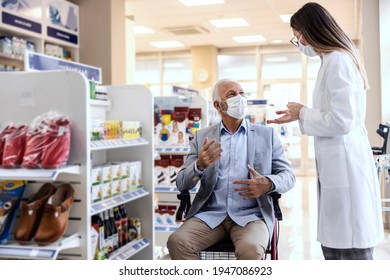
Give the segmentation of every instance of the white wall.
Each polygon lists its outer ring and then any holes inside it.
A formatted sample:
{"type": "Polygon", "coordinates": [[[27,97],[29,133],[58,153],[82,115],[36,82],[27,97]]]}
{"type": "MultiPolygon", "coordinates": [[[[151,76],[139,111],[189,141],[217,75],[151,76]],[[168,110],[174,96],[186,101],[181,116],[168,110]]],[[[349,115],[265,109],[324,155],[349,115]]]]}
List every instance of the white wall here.
{"type": "Polygon", "coordinates": [[[379,3],[380,40],[380,68],[381,84],[382,110],[382,122],[390,122],[390,38],[389,34],[390,26],[390,0],[380,0],[379,3]]]}
{"type": "Polygon", "coordinates": [[[376,146],[381,145],[381,138],[377,135],[376,130],[379,124],[382,120],[381,103],[381,92],[380,57],[379,34],[379,0],[369,0],[371,1],[361,0],[361,12],[362,36],[362,44],[365,68],[366,68],[369,83],[371,87],[367,92],[367,102],[366,125],[371,145],[376,146]]]}

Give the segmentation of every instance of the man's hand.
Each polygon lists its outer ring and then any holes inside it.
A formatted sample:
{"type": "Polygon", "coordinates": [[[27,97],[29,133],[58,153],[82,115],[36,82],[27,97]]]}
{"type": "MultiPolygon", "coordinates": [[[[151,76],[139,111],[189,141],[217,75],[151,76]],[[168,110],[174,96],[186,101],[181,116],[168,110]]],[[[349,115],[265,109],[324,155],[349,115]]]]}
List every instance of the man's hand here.
{"type": "Polygon", "coordinates": [[[257,172],[249,165],[248,164],[248,169],[252,176],[252,178],[250,179],[241,179],[233,180],[233,183],[236,184],[247,185],[235,188],[234,190],[239,192],[239,195],[243,196],[245,200],[247,200],[259,197],[265,193],[266,193],[271,190],[272,186],[272,181],[268,178],[263,176],[257,172]]]}
{"type": "Polygon", "coordinates": [[[276,119],[271,120],[267,120],[267,123],[270,124],[274,123],[279,124],[288,123],[299,119],[300,111],[303,106],[302,104],[297,103],[293,102],[289,102],[287,105],[288,110],[282,110],[276,111],[277,116],[278,115],[282,115],[282,116],[276,119]]]}
{"type": "Polygon", "coordinates": [[[203,146],[196,161],[197,167],[200,171],[204,170],[208,167],[215,161],[219,159],[223,150],[220,148],[221,144],[220,142],[216,142],[215,138],[209,141],[208,140],[207,136],[204,140],[203,146]]]}

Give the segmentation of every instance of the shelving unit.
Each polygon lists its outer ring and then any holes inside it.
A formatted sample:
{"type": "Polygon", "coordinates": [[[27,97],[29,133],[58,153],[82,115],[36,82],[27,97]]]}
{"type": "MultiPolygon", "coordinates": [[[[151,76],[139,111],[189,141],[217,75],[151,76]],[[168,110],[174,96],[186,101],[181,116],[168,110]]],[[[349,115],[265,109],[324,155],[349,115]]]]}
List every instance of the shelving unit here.
{"type": "MultiPolygon", "coordinates": [[[[206,99],[200,96],[181,97],[177,96],[170,96],[168,97],[155,97],[154,104],[162,109],[172,109],[176,106],[187,106],[191,108],[202,108],[201,128],[208,126],[208,103],[206,99]]],[[[166,204],[179,206],[180,202],[177,198],[178,190],[175,185],[155,185],[154,190],[158,195],[159,204],[166,204]]],[[[155,232],[155,245],[163,248],[166,247],[166,243],[169,235],[179,227],[179,224],[166,226],[158,225],[154,226],[155,232]]],[[[159,155],[186,155],[191,151],[189,146],[157,146],[155,148],[155,152],[159,155]]],[[[197,192],[198,188],[196,187],[189,192],[192,196],[197,192]]]]}
{"type": "MultiPolygon", "coordinates": [[[[46,15],[46,11],[49,1],[40,1],[32,4],[35,5],[27,8],[31,10],[20,11],[0,6],[0,35],[5,36],[16,36],[25,40],[32,41],[35,45],[35,51],[39,53],[44,53],[46,43],[59,46],[70,52],[73,61],[79,61],[79,28],[75,31],[61,26],[52,24],[46,15]]],[[[25,58],[5,53],[0,53],[0,63],[17,67],[23,69],[24,65],[23,64],[24,59],[25,58]]],[[[78,6],[68,1],[61,0],[54,4],[58,5],[67,6],[73,8],[73,15],[74,19],[77,19],[77,26],[79,26],[78,19],[78,6]]]]}
{"type": "Polygon", "coordinates": [[[91,216],[119,204],[126,204],[128,215],[139,217],[142,223],[141,227],[143,239],[119,249],[121,253],[115,254],[113,258],[153,259],[153,252],[152,248],[154,243],[153,228],[153,138],[152,131],[153,109],[153,100],[150,91],[142,86],[108,86],[112,104],[111,110],[107,111],[108,106],[92,105],[89,96],[89,83],[82,74],[72,71],[48,71],[41,72],[0,73],[0,83],[2,87],[2,101],[0,105],[0,124],[9,121],[28,123],[38,116],[49,111],[55,111],[64,115],[70,119],[72,128],[70,153],[68,161],[68,166],[53,170],[0,169],[0,179],[29,180],[24,196],[27,197],[36,191],[44,182],[49,181],[54,183],[71,182],[75,192],[74,202],[70,210],[68,226],[63,239],[58,243],[42,246],[31,242],[22,245],[10,240],[8,244],[0,246],[0,258],[41,259],[92,259],[93,255],[91,240],[91,216]],[[93,165],[111,161],[133,161],[141,159],[143,168],[143,188],[107,201],[97,204],[92,204],[90,190],[91,182],[90,173],[93,165]],[[90,134],[90,126],[91,118],[97,115],[108,119],[133,120],[138,120],[142,122],[143,128],[143,139],[127,145],[117,145],[113,144],[104,149],[96,149],[91,147],[90,134]]]}

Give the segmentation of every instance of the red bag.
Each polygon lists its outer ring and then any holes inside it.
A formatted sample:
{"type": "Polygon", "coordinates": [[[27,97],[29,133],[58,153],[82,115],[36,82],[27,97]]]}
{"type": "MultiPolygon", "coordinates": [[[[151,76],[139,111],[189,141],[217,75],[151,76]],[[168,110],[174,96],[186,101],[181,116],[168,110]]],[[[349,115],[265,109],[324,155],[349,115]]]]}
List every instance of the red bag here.
{"type": "Polygon", "coordinates": [[[3,128],[0,128],[0,164],[2,164],[2,162],[4,150],[5,141],[7,136],[16,130],[16,126],[11,123],[4,125],[3,128]]]}
{"type": "Polygon", "coordinates": [[[46,145],[43,149],[41,161],[42,168],[49,169],[53,169],[57,168],[66,164],[69,156],[70,148],[70,141],[71,137],[70,122],[69,120],[63,117],[59,117],[54,119],[50,125],[49,128],[44,136],[46,145]]]}
{"type": "Polygon", "coordinates": [[[14,168],[18,167],[22,164],[25,147],[26,141],[26,136],[28,127],[25,125],[20,125],[17,129],[7,136],[5,138],[4,150],[3,154],[2,165],[3,168],[14,168]]]}

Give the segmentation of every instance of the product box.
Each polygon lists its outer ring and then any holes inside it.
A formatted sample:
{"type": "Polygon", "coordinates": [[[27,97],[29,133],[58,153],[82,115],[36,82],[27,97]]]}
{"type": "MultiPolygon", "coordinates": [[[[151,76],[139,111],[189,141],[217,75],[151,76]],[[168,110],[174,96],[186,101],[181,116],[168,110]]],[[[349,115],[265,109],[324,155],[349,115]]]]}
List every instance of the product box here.
{"type": "Polygon", "coordinates": [[[111,182],[107,183],[104,183],[102,186],[102,198],[103,200],[110,199],[112,196],[112,189],[111,182]]]}
{"type": "Polygon", "coordinates": [[[93,167],[91,170],[91,184],[94,185],[100,185],[102,182],[102,167],[93,167]]]}
{"type": "Polygon", "coordinates": [[[102,201],[102,184],[97,184],[99,185],[92,185],[91,188],[91,201],[92,203],[96,203],[102,201]]]}
{"type": "Polygon", "coordinates": [[[111,163],[111,169],[112,179],[110,180],[115,181],[122,179],[121,178],[121,167],[120,163],[111,163]]]}
{"type": "Polygon", "coordinates": [[[120,180],[121,192],[123,194],[130,192],[130,180],[129,178],[125,178],[125,179],[120,180]]]}
{"type": "Polygon", "coordinates": [[[111,191],[112,197],[113,197],[117,196],[121,194],[121,182],[120,180],[116,180],[116,181],[111,182],[111,191]]]}
{"type": "MultiPolygon", "coordinates": [[[[172,137],[171,141],[171,145],[178,146],[186,146],[188,143],[186,135],[186,130],[188,122],[188,113],[184,111],[182,112],[176,112],[176,111],[172,113],[172,126],[171,137],[172,137]]],[[[186,107],[187,109],[188,111],[188,107],[186,107]]]]}
{"type": "Polygon", "coordinates": [[[157,129],[155,129],[156,136],[157,140],[155,143],[162,146],[167,146],[171,145],[171,141],[172,141],[171,137],[172,129],[171,125],[172,127],[171,121],[172,123],[171,114],[172,112],[169,110],[161,110],[161,122],[157,125],[157,129]]]}
{"type": "Polygon", "coordinates": [[[5,244],[9,241],[13,221],[14,221],[16,211],[19,207],[20,201],[23,195],[25,189],[26,183],[25,181],[4,181],[0,183],[0,244],[5,244]]]}
{"type": "Polygon", "coordinates": [[[122,135],[123,139],[133,139],[140,138],[142,135],[142,126],[140,121],[122,121],[122,135]]]}
{"type": "Polygon", "coordinates": [[[12,55],[12,42],[10,38],[11,37],[4,36],[0,36],[0,53],[11,55],[12,55]]]}
{"type": "Polygon", "coordinates": [[[124,179],[129,178],[130,176],[130,169],[129,162],[125,161],[127,162],[122,162],[120,163],[121,173],[121,178],[124,179]]]}
{"type": "Polygon", "coordinates": [[[130,162],[130,187],[131,191],[133,191],[141,187],[142,185],[142,162],[140,161],[132,161],[134,162],[130,162]]]}
{"type": "Polygon", "coordinates": [[[162,155],[160,160],[155,160],[155,164],[154,181],[154,185],[158,185],[165,186],[170,185],[169,174],[170,155],[162,155]]]}
{"type": "Polygon", "coordinates": [[[109,165],[107,165],[102,167],[102,183],[107,183],[112,181],[112,175],[111,166],[109,165]]]}
{"type": "Polygon", "coordinates": [[[182,155],[172,155],[170,160],[169,171],[169,181],[170,185],[176,185],[176,178],[181,168],[184,163],[184,156],[182,155]]]}

